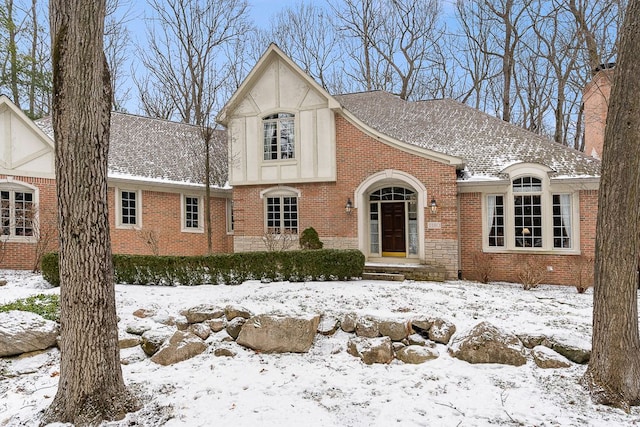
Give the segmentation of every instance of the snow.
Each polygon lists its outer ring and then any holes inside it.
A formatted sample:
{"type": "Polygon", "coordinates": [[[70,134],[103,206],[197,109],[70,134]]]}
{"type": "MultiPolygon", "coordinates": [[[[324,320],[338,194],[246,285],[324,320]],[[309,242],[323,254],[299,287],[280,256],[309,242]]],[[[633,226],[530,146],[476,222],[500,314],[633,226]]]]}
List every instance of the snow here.
{"type": "MultiPolygon", "coordinates": [[[[630,414],[608,407],[594,405],[578,383],[587,366],[574,364],[570,369],[539,369],[529,356],[527,364],[519,367],[492,364],[474,365],[452,358],[443,344],[435,346],[441,357],[415,366],[395,360],[389,365],[366,365],[345,351],[350,335],[340,330],[332,336],[317,335],[310,351],[305,354],[261,354],[223,340],[227,332],[214,333],[207,341],[210,350],[189,360],[167,367],[155,364],[145,356],[139,346],[121,351],[125,381],[140,397],[144,407],[119,422],[103,423],[107,426],[207,426],[213,424],[243,426],[381,426],[389,424],[407,426],[474,426],[497,425],[576,426],[620,426],[640,423],[640,409],[634,407],[630,414]],[[215,357],[212,349],[222,347],[234,350],[236,357],[215,357]]],[[[319,313],[340,318],[347,313],[395,319],[441,317],[455,323],[459,334],[484,320],[514,333],[538,333],[573,342],[590,343],[592,293],[578,294],[573,287],[544,286],[525,292],[520,285],[497,283],[487,285],[461,281],[443,283],[363,281],[348,282],[266,283],[251,281],[238,286],[165,287],[116,285],[116,296],[120,333],[125,334],[126,326],[140,322],[131,314],[140,307],[157,312],[153,319],[178,318],[181,310],[205,303],[223,307],[229,304],[243,306],[256,314],[279,313],[310,315],[319,313]]],[[[52,349],[30,357],[0,359],[0,426],[36,426],[43,410],[53,401],[59,377],[59,350],[52,349]]],[[[37,293],[59,293],[35,273],[0,271],[9,284],[0,288],[0,304],[37,293]]]]}

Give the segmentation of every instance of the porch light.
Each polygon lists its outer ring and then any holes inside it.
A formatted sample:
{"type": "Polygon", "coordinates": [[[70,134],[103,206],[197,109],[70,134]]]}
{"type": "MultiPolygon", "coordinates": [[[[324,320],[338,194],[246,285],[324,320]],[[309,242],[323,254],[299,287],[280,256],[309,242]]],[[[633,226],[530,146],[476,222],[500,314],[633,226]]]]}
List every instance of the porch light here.
{"type": "Polygon", "coordinates": [[[350,198],[348,198],[345,207],[345,211],[347,214],[351,214],[353,207],[353,206],[352,202],[350,198]]]}
{"type": "Polygon", "coordinates": [[[433,198],[430,203],[431,211],[432,214],[436,214],[437,213],[437,209],[438,207],[435,198],[433,198]]]}

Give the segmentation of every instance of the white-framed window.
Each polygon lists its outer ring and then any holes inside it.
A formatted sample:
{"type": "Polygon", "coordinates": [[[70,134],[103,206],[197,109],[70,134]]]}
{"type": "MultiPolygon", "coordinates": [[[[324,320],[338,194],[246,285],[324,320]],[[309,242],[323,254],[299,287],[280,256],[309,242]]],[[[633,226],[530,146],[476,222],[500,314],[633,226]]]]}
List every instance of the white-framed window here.
{"type": "Polygon", "coordinates": [[[203,200],[200,196],[190,195],[182,195],[181,200],[181,230],[184,232],[193,232],[200,233],[204,232],[204,219],[203,200]]]}
{"type": "Polygon", "coordinates": [[[274,160],[295,159],[295,115],[291,113],[280,112],[263,117],[263,160],[274,160]]]}
{"type": "Polygon", "coordinates": [[[233,199],[227,199],[226,202],[226,230],[228,234],[232,234],[234,231],[234,218],[233,203],[233,199]]]}
{"type": "Polygon", "coordinates": [[[512,178],[510,188],[503,194],[485,194],[484,205],[483,247],[489,251],[511,250],[518,251],[558,251],[575,252],[580,247],[576,240],[577,232],[577,194],[573,191],[556,191],[544,177],[527,175],[512,178]]]}
{"type": "Polygon", "coordinates": [[[116,194],[116,227],[119,228],[140,229],[142,226],[142,196],[140,190],[124,189],[116,188],[115,192],[116,194]]]}
{"type": "Polygon", "coordinates": [[[4,181],[0,183],[0,235],[3,240],[29,240],[36,237],[37,232],[35,228],[37,225],[37,193],[36,189],[21,185],[12,181],[11,182],[4,181]]]}
{"type": "Polygon", "coordinates": [[[265,225],[265,232],[272,234],[282,234],[287,233],[294,234],[298,234],[299,225],[298,206],[298,201],[300,197],[300,191],[294,188],[286,186],[277,186],[261,191],[260,196],[264,201],[265,225]]]}

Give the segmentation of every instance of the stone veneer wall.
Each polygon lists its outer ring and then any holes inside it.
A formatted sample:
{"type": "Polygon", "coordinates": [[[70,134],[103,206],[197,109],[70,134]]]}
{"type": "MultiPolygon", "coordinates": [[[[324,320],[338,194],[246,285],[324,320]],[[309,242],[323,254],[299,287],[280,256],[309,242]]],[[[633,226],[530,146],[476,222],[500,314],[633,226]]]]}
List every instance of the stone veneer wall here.
{"type": "Polygon", "coordinates": [[[446,270],[446,280],[453,280],[457,279],[459,266],[458,263],[458,243],[456,240],[434,239],[434,240],[425,240],[425,257],[428,263],[443,266],[446,270]]]}

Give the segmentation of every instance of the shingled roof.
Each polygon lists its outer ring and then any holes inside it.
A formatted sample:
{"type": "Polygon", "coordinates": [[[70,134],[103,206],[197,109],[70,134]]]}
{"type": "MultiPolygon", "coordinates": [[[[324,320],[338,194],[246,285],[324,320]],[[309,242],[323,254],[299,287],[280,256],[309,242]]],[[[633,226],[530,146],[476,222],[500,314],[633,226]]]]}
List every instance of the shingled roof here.
{"type": "Polygon", "coordinates": [[[440,153],[464,159],[468,178],[479,179],[503,178],[501,170],[516,163],[527,162],[544,164],[555,171],[554,176],[581,177],[597,177],[600,173],[600,161],[519,127],[508,123],[453,100],[448,99],[413,102],[405,101],[394,95],[381,91],[374,91],[334,96],[347,111],[371,128],[396,140],[440,153]]]}
{"type": "MultiPolygon", "coordinates": [[[[109,154],[109,177],[126,178],[169,183],[203,185],[203,175],[202,156],[200,127],[176,122],[121,113],[113,112],[111,116],[111,132],[109,154]]],[[[53,131],[51,117],[36,120],[37,125],[53,139],[53,131]]],[[[226,141],[226,131],[216,130],[213,138],[221,138],[226,141]]]]}

